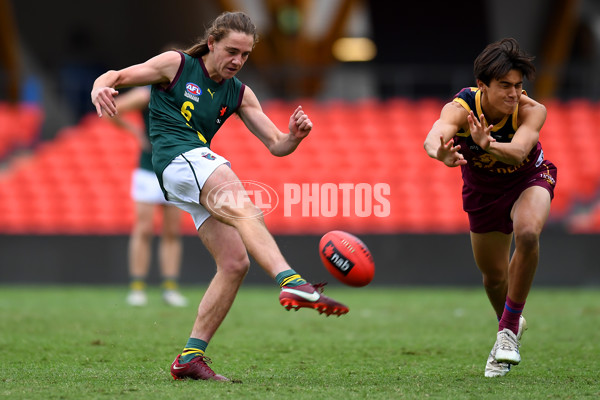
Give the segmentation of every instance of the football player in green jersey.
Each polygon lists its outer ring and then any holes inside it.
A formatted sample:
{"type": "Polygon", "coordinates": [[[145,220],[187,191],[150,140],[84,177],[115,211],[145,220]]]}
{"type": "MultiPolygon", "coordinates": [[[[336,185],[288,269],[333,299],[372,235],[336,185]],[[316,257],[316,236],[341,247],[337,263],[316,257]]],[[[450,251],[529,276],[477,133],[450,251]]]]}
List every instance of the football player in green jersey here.
{"type": "Polygon", "coordinates": [[[131,195],[135,203],[135,211],[134,222],[129,242],[128,257],[130,284],[130,291],[127,297],[128,304],[135,306],[145,306],[148,300],[145,289],[152,256],[152,243],[154,235],[154,215],[157,208],[162,215],[161,235],[158,247],[160,272],[162,281],[163,299],[169,306],[182,307],[187,306],[187,299],[178,291],[178,280],[180,275],[182,251],[181,226],[181,210],[167,201],[164,197],[152,166],[148,119],[149,115],[150,88],[146,86],[131,89],[116,98],[116,103],[119,114],[112,119],[115,123],[135,135],[141,144],[139,163],[132,176],[131,195]],[[119,115],[141,110],[144,122],[142,127],[131,123],[119,115]]]}
{"type": "Polygon", "coordinates": [[[192,215],[200,238],[216,261],[217,271],[203,297],[187,344],[171,365],[173,379],[181,378],[227,380],[224,376],[215,374],[207,364],[208,360],[204,355],[207,345],[227,314],[249,267],[248,252],[257,262],[281,287],[279,301],[286,309],[311,308],[327,315],[340,315],[349,312],[346,306],[322,294],[320,290],[307,282],[289,266],[266,227],[259,208],[250,201],[236,202],[221,202],[224,187],[232,199],[248,198],[243,185],[231,168],[228,161],[210,149],[210,143],[214,135],[230,115],[236,113],[250,131],[276,156],[285,156],[293,152],[314,126],[300,106],[295,109],[289,119],[288,132],[282,132],[264,113],[254,92],[237,79],[236,75],[244,65],[258,39],[255,26],[246,14],[239,12],[225,12],[215,19],[197,44],[184,51],[167,51],[144,62],[117,71],[111,70],[98,77],[93,86],[91,98],[99,116],[116,114],[115,99],[121,87],[152,85],[150,105],[150,133],[153,150],[153,166],[166,198],[192,215]]]}

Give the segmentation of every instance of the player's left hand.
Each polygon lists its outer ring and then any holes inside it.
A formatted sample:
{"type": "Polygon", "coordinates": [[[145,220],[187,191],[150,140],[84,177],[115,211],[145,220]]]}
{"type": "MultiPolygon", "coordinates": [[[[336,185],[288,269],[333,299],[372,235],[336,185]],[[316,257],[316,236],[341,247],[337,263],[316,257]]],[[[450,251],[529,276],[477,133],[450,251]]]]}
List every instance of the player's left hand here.
{"type": "Polygon", "coordinates": [[[470,130],[471,136],[473,140],[479,147],[485,151],[488,150],[492,142],[497,142],[491,135],[493,125],[488,125],[486,120],[484,114],[481,114],[479,121],[475,116],[471,109],[467,118],[470,130]]]}
{"type": "Polygon", "coordinates": [[[304,112],[301,106],[298,106],[291,116],[290,118],[288,127],[291,135],[293,135],[295,139],[302,140],[309,134],[312,129],[313,125],[312,121],[309,118],[304,112]]]}

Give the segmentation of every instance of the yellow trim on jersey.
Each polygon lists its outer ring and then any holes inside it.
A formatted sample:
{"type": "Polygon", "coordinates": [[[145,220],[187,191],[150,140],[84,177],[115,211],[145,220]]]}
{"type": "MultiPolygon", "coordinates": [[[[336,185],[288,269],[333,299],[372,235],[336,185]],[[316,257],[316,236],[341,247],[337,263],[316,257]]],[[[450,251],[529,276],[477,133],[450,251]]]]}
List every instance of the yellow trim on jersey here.
{"type": "Polygon", "coordinates": [[[512,127],[515,132],[517,131],[518,127],[518,105],[516,109],[513,113],[512,116],[512,127]]]}
{"type": "Polygon", "coordinates": [[[475,97],[476,117],[479,118],[483,113],[481,103],[481,94],[482,94],[480,90],[479,89],[476,93],[475,97]]]}
{"type": "MultiPolygon", "coordinates": [[[[477,111],[477,117],[484,113],[483,112],[481,104],[481,94],[482,92],[480,90],[476,93],[475,100],[477,111]]],[[[498,123],[493,126],[492,131],[493,132],[495,132],[502,128],[506,123],[508,119],[508,115],[505,115],[503,119],[498,123]]]]}
{"type": "MultiPolygon", "coordinates": [[[[481,91],[476,88],[471,88],[471,92],[476,92],[475,99],[475,104],[477,113],[477,117],[484,113],[483,112],[481,104],[481,91]]],[[[519,108],[517,107],[511,115],[511,124],[514,131],[516,132],[518,128],[518,112],[519,108]]],[[[509,115],[506,115],[501,121],[492,128],[492,132],[496,132],[504,126],[508,120],[509,115]]],[[[472,111],[470,107],[465,100],[458,97],[452,100],[459,104],[468,111],[472,111]]],[[[465,132],[457,132],[456,136],[465,137],[470,136],[470,129],[465,132]]],[[[527,95],[526,91],[522,89],[522,94],[527,95]]],[[[514,134],[511,134],[510,137],[514,136],[514,134]]]]}
{"type": "Polygon", "coordinates": [[[288,277],[283,280],[280,286],[282,287],[286,285],[293,280],[300,278],[302,277],[298,274],[295,274],[288,277]]]}
{"type": "Polygon", "coordinates": [[[471,109],[465,100],[462,99],[457,97],[453,101],[457,102],[458,103],[464,108],[468,111],[471,111],[471,109]]]}
{"type": "MultiPolygon", "coordinates": [[[[459,104],[469,112],[471,109],[467,102],[466,101],[462,99],[457,97],[452,100],[456,102],[459,104]]],[[[470,136],[470,130],[465,131],[467,132],[457,132],[455,136],[466,137],[470,136]]]]}
{"type": "MultiPolygon", "coordinates": [[[[518,114],[519,108],[517,104],[517,107],[512,116],[512,126],[514,131],[516,132],[518,128],[518,114]]],[[[523,88],[522,93],[523,94],[527,96],[527,93],[523,88]]]]}

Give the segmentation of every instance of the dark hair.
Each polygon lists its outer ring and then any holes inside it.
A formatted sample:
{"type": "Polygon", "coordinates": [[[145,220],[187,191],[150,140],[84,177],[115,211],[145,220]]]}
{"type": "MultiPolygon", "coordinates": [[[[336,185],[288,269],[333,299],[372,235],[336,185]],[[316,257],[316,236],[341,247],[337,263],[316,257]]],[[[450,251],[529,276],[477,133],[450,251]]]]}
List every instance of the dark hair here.
{"type": "Polygon", "coordinates": [[[208,45],[208,39],[211,35],[217,42],[221,40],[231,31],[235,31],[248,34],[253,36],[253,44],[258,43],[258,36],[255,25],[254,25],[249,17],[244,12],[225,12],[220,15],[212,22],[210,27],[206,30],[203,37],[195,44],[184,51],[184,52],[193,57],[201,57],[209,52],[208,45]]]}
{"type": "Polygon", "coordinates": [[[474,62],[474,75],[476,79],[481,80],[484,84],[489,85],[492,79],[500,79],[514,69],[521,71],[524,76],[529,80],[535,79],[535,67],[533,63],[534,57],[527,54],[521,51],[518,42],[513,38],[506,38],[499,41],[489,44],[479,55],[474,62]]]}

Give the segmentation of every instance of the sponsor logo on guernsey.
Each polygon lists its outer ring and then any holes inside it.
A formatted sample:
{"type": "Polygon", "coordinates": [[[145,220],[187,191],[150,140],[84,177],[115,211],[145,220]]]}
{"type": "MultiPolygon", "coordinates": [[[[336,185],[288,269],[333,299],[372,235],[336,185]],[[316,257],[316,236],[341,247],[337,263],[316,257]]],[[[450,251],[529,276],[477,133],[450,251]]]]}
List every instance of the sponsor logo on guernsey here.
{"type": "Polygon", "coordinates": [[[543,179],[551,185],[554,186],[556,182],[555,181],[555,180],[550,174],[546,173],[541,173],[540,176],[543,179]]]}
{"type": "Polygon", "coordinates": [[[211,161],[216,159],[216,158],[212,153],[208,152],[203,152],[202,151],[201,156],[211,161]]]}
{"type": "Polygon", "coordinates": [[[220,125],[224,122],[225,118],[224,117],[227,112],[228,108],[226,104],[222,104],[219,109],[218,115],[215,121],[216,125],[220,125]]]}
{"type": "MultiPolygon", "coordinates": [[[[531,161],[528,157],[521,163],[517,165],[511,165],[497,166],[495,165],[497,161],[492,155],[486,154],[487,155],[478,156],[473,158],[472,161],[474,167],[484,169],[491,172],[498,174],[510,174],[515,172],[524,166],[531,161]]],[[[541,159],[543,162],[543,157],[541,159]]]]}
{"type": "Polygon", "coordinates": [[[537,160],[536,161],[535,166],[538,167],[541,165],[544,160],[544,154],[542,149],[540,153],[540,154],[537,160]]]}
{"type": "Polygon", "coordinates": [[[184,96],[192,100],[197,102],[199,101],[199,97],[202,93],[202,91],[200,87],[194,83],[193,82],[190,82],[186,83],[186,91],[184,92],[184,96]]]}
{"type": "Polygon", "coordinates": [[[354,266],[352,262],[342,255],[340,251],[336,248],[332,241],[329,241],[324,247],[322,251],[326,258],[330,261],[333,266],[337,269],[344,275],[348,275],[348,274],[354,266]]]}

